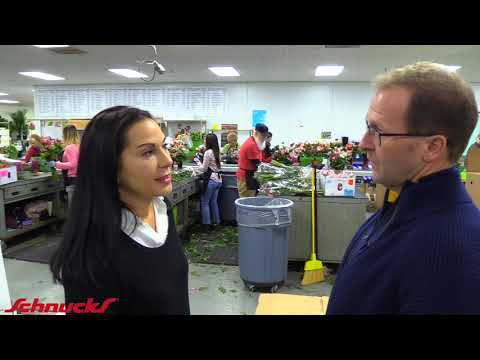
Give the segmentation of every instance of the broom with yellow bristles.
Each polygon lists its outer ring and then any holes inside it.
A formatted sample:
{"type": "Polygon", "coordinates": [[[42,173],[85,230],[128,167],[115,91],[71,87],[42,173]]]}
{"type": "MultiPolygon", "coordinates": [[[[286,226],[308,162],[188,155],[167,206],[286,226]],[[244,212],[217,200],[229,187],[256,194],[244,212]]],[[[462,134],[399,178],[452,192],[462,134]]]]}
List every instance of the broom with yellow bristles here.
{"type": "Polygon", "coordinates": [[[312,245],[311,256],[310,260],[305,263],[304,271],[304,275],[301,285],[307,285],[324,281],[324,269],[323,265],[321,261],[317,260],[316,255],[317,231],[316,232],[317,214],[317,203],[316,180],[317,161],[312,161],[312,198],[311,202],[312,214],[312,245]]]}

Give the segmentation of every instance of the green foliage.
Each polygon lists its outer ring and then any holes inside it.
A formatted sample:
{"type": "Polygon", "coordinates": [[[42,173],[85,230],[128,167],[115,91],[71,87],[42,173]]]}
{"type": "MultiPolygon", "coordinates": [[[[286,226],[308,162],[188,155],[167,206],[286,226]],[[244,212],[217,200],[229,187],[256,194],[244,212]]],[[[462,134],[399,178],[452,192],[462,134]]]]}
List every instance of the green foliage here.
{"type": "Polygon", "coordinates": [[[17,146],[11,145],[8,146],[0,149],[0,153],[1,153],[5,154],[7,158],[11,159],[16,160],[19,158],[19,152],[16,147],[17,146]]]}
{"type": "Polygon", "coordinates": [[[29,131],[26,117],[27,109],[23,109],[9,114],[12,120],[9,122],[9,126],[10,136],[12,138],[23,140],[28,136],[29,131]]]}

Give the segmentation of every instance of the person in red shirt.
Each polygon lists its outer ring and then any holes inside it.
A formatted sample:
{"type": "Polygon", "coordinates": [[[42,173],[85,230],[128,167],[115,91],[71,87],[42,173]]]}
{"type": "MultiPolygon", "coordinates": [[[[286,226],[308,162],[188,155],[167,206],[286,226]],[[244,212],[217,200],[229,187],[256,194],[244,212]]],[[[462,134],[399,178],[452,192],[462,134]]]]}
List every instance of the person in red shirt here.
{"type": "Polygon", "coordinates": [[[39,156],[44,147],[42,143],[41,138],[40,136],[36,134],[32,134],[29,141],[30,145],[31,145],[27,152],[24,161],[23,159],[23,163],[28,163],[31,159],[33,157],[39,156]]]}
{"type": "Polygon", "coordinates": [[[271,135],[268,130],[267,126],[263,124],[256,124],[254,135],[248,138],[241,146],[239,156],[237,175],[237,182],[239,194],[240,197],[253,197],[257,195],[259,186],[257,181],[254,177],[254,174],[257,170],[258,165],[262,162],[270,163],[272,159],[272,151],[270,147],[270,142],[265,141],[271,139],[271,135]]]}

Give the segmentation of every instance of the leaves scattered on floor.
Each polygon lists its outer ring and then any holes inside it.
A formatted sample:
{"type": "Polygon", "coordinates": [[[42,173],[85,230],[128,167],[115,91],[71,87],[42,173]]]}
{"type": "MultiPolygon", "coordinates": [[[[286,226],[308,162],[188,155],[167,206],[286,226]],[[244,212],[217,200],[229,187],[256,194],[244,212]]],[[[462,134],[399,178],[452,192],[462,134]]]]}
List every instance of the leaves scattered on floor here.
{"type": "MultiPolygon", "coordinates": [[[[215,249],[229,247],[238,245],[238,228],[234,226],[219,226],[214,230],[208,233],[203,232],[201,226],[197,224],[192,227],[191,232],[191,241],[185,245],[187,256],[191,263],[207,263],[210,256],[215,249]]],[[[226,270],[222,270],[224,273],[226,270]]]]}
{"type": "MultiPolygon", "coordinates": [[[[231,290],[230,291],[230,292],[235,293],[238,291],[234,289],[233,289],[231,290]]],[[[313,173],[313,170],[312,171],[313,173]]]]}
{"type": "Polygon", "coordinates": [[[199,273],[196,271],[192,271],[190,274],[193,276],[200,277],[201,276],[200,273],[199,273]]]}
{"type": "Polygon", "coordinates": [[[201,292],[209,290],[208,289],[208,287],[200,287],[199,290],[201,292]]]}
{"type": "Polygon", "coordinates": [[[227,291],[225,288],[221,287],[218,288],[218,289],[221,293],[225,294],[227,291]]]}

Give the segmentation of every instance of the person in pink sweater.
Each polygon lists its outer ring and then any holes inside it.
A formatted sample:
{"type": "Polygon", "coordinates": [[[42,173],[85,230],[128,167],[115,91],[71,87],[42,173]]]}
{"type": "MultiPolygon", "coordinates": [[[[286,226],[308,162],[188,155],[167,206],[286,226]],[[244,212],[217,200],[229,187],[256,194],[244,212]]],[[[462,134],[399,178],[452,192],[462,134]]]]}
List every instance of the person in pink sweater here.
{"type": "Polygon", "coordinates": [[[76,129],[74,125],[69,125],[63,128],[63,136],[65,147],[63,155],[63,161],[59,161],[52,163],[56,169],[63,170],[67,170],[67,176],[65,180],[66,189],[68,196],[68,202],[69,207],[72,199],[75,182],[77,175],[77,171],[79,156],[79,149],[80,139],[76,129]]]}
{"type": "Polygon", "coordinates": [[[55,162],[55,168],[61,170],[67,170],[68,172],[69,184],[66,185],[71,185],[74,181],[77,175],[77,171],[79,155],[79,148],[80,140],[76,129],[74,125],[69,125],[63,128],[63,135],[65,147],[62,162],[59,161],[55,162]]]}

